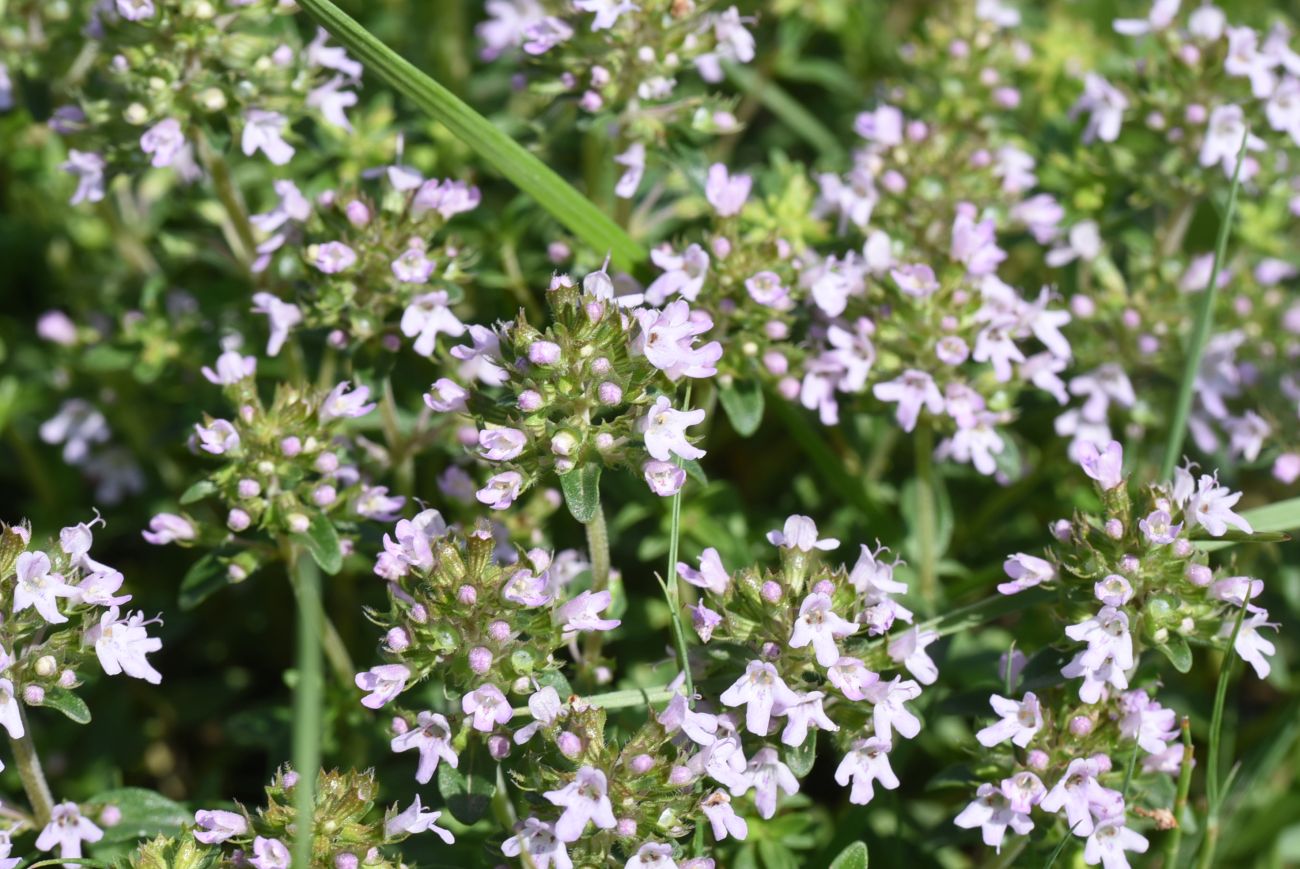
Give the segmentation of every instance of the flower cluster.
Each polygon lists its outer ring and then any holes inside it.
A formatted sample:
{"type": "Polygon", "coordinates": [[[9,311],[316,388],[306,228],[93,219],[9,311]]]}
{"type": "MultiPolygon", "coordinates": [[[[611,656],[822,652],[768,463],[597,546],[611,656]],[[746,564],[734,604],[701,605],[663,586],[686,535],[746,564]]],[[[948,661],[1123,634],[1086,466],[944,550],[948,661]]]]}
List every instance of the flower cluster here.
{"type": "Polygon", "coordinates": [[[613,284],[604,271],[589,274],[580,286],[564,275],[555,276],[546,294],[555,321],[542,333],[523,317],[491,328],[471,324],[467,331],[472,343],[451,348],[461,382],[441,377],[424,399],[435,412],[470,414],[478,426],[477,455],[496,469],[476,497],[494,510],[504,510],[550,470],[564,481],[604,467],[626,466],[641,471],[653,492],[667,496],[681,489],[686,473],[670,459],[695,460],[705,455],[687,438],[686,429],[703,421],[705,411],[674,408],[674,384],[683,378],[704,378],[713,375],[723,350],[718,342],[697,343],[713,325],[708,315],[679,300],[660,308],[625,306],[626,298],[614,296],[613,284]]]}

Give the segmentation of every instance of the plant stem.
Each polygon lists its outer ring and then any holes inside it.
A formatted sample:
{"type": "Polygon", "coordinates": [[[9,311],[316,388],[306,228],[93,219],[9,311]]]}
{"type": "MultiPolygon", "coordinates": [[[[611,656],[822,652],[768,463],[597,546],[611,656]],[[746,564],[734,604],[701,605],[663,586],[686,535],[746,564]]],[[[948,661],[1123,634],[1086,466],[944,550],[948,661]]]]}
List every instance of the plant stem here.
{"type": "Polygon", "coordinates": [[[1235,212],[1241,169],[1247,152],[1246,141],[1249,134],[1248,129],[1244,134],[1231,182],[1226,210],[1220,226],[1209,282],[1203,292],[1190,340],[1181,383],[1174,407],[1173,416],[1161,468],[1161,481],[1170,479],[1182,449],[1194,394],[1194,386],[1211,329],[1218,292],[1218,281],[1224,258],[1235,212]]]}
{"type": "Polygon", "coordinates": [[[1207,807],[1205,836],[1197,865],[1206,869],[1212,866],[1219,833],[1222,798],[1219,786],[1219,757],[1224,709],[1228,684],[1230,680],[1232,667],[1235,661],[1235,644],[1247,609],[1244,604],[1238,612],[1220,670],[1208,739],[1206,775],[1207,807]]]}
{"type": "Polygon", "coordinates": [[[322,612],[320,574],[315,562],[296,546],[289,546],[289,566],[298,600],[297,682],[294,693],[293,764],[298,777],[294,788],[295,804],[295,830],[293,846],[293,864],[299,866],[311,866],[313,858],[313,830],[315,807],[315,785],[320,766],[320,753],[323,679],[322,674],[321,645],[317,638],[322,630],[322,612]]]}
{"type": "Polygon", "coordinates": [[[1175,826],[1166,841],[1164,863],[1165,869],[1175,869],[1185,825],[1183,818],[1189,796],[1193,767],[1193,745],[1191,737],[1190,718],[1183,716],[1180,726],[1184,751],[1180,766],[1176,797],[1173,809],[1175,826]]]}
{"type": "MultiPolygon", "coordinates": [[[[690,666],[686,636],[681,617],[681,608],[677,566],[680,532],[682,491],[680,488],[672,497],[670,535],[666,584],[662,583],[670,612],[679,664],[683,672],[688,706],[693,704],[695,694],[690,666]]],[[[691,386],[688,382],[682,410],[690,411],[691,395],[691,386]]],[[[680,467],[682,463],[680,458],[676,458],[676,464],[680,467]]]]}
{"type": "Polygon", "coordinates": [[[19,716],[23,729],[23,736],[17,739],[9,739],[14,753],[20,778],[37,823],[42,828],[50,822],[53,805],[53,798],[35,747],[30,726],[24,705],[15,698],[19,716]]]}
{"type": "Polygon", "coordinates": [[[245,266],[251,264],[256,252],[257,242],[241,196],[232,178],[228,164],[223,155],[215,151],[202,133],[196,135],[200,159],[211,177],[214,190],[230,222],[241,249],[235,252],[238,259],[245,266]]]}
{"type": "MultiPolygon", "coordinates": [[[[600,592],[608,587],[611,568],[611,561],[607,527],[603,507],[598,503],[592,519],[584,525],[586,532],[589,554],[591,560],[592,592],[600,592]]],[[[598,660],[603,642],[603,631],[589,631],[585,638],[582,657],[584,666],[594,673],[595,662],[598,660]]]]}
{"type": "Polygon", "coordinates": [[[919,554],[917,571],[919,592],[928,609],[933,613],[936,602],[936,564],[937,530],[933,464],[933,431],[923,423],[917,427],[915,441],[915,458],[917,478],[916,521],[919,554]]]}
{"type": "MultiPolygon", "coordinates": [[[[590,706],[606,709],[616,709],[637,707],[666,701],[671,699],[678,691],[667,686],[660,686],[655,688],[641,689],[625,689],[582,697],[583,702],[590,706]]],[[[516,714],[529,714],[527,705],[513,709],[516,714]]]]}

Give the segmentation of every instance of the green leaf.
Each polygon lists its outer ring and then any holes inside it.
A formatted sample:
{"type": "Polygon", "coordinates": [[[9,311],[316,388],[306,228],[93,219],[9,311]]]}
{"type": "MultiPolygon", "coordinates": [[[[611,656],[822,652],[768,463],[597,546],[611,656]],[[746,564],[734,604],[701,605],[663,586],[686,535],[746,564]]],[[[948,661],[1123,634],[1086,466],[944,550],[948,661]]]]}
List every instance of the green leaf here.
{"type": "Polygon", "coordinates": [[[1170,661],[1179,673],[1188,673],[1191,669],[1193,661],[1191,650],[1185,638],[1178,635],[1171,635],[1165,643],[1156,646],[1170,661]]]}
{"type": "Polygon", "coordinates": [[[602,467],[598,462],[588,462],[559,477],[568,510],[579,523],[587,524],[594,518],[600,506],[599,483],[602,467]]]}
{"type": "Polygon", "coordinates": [[[843,160],[844,150],[838,137],[798,100],[793,97],[774,82],[764,78],[757,72],[747,67],[728,61],[723,61],[723,68],[727,76],[742,91],[752,98],[759,101],[791,131],[813,146],[830,162],[838,163],[843,160]]]}
{"type": "Polygon", "coordinates": [[[40,705],[57,710],[73,721],[79,724],[88,724],[92,719],[91,713],[85,702],[75,694],[68,690],[59,686],[52,686],[45,689],[45,695],[40,705]]]}
{"type": "Polygon", "coordinates": [[[217,486],[212,482],[208,480],[200,480],[192,485],[180,496],[179,503],[183,505],[187,505],[201,500],[217,492],[217,486]]]}
{"type": "Polygon", "coordinates": [[[187,611],[193,609],[210,596],[230,583],[228,570],[215,553],[208,553],[192,565],[181,581],[178,598],[180,608],[187,611]]]}
{"type": "Polygon", "coordinates": [[[473,824],[485,816],[490,806],[491,799],[495,792],[495,783],[481,773],[473,770],[472,764],[464,772],[445,763],[439,764],[437,775],[438,788],[452,815],[460,822],[469,825],[473,824]]]}
{"type": "Polygon", "coordinates": [[[614,262],[624,269],[633,269],[647,260],[647,251],[612,220],[549,167],[509,137],[455,95],[394,52],[329,0],[302,0],[297,4],[308,12],[372,73],[416,104],[426,114],[445,125],[447,129],[596,252],[609,252],[614,262]]]}
{"type": "Polygon", "coordinates": [[[864,842],[858,841],[849,845],[834,858],[830,864],[829,869],[867,869],[869,864],[867,847],[864,842]]]}
{"type": "Polygon", "coordinates": [[[686,472],[688,476],[694,479],[702,485],[708,485],[708,478],[698,460],[692,459],[686,460],[680,460],[680,465],[686,472]]]}
{"type": "Polygon", "coordinates": [[[802,779],[811,771],[816,759],[817,730],[810,730],[807,737],[802,745],[794,747],[788,747],[784,749],[785,763],[796,777],[802,779]]]}
{"type": "Polygon", "coordinates": [[[718,387],[718,397],[732,426],[739,435],[747,438],[754,434],[761,424],[765,407],[764,393],[760,384],[755,381],[734,381],[728,385],[718,387]]]}
{"type": "Polygon", "coordinates": [[[1295,498],[1243,511],[1239,514],[1250,523],[1254,533],[1248,535],[1233,529],[1221,537],[1195,541],[1199,549],[1210,551],[1230,546],[1240,542],[1258,543],[1271,542],[1281,542],[1291,538],[1286,532],[1300,530],[1300,498],[1295,498]]]}
{"type": "Polygon", "coordinates": [[[337,531],[329,517],[322,513],[317,513],[312,516],[308,530],[305,534],[293,534],[292,538],[303,544],[321,570],[328,574],[336,574],[342,567],[342,550],[337,531]]]}
{"type": "Polygon", "coordinates": [[[171,835],[179,833],[182,826],[192,821],[193,815],[183,806],[151,790],[141,788],[127,787],[106,791],[98,794],[88,802],[101,806],[114,805],[121,813],[121,819],[117,824],[104,827],[103,843],[110,843],[132,841],[162,834],[171,835]]]}

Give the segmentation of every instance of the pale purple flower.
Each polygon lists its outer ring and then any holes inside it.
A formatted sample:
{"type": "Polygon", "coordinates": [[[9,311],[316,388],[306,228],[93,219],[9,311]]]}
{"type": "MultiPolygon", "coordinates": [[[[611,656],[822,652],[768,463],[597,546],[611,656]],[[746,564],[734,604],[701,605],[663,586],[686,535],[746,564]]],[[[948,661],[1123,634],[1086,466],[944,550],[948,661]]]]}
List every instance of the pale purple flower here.
{"type": "Polygon", "coordinates": [[[1130,864],[1124,852],[1146,853],[1149,843],[1145,837],[1125,826],[1125,820],[1122,814],[1118,817],[1109,817],[1098,821],[1092,833],[1088,836],[1084,850],[1084,862],[1089,865],[1103,864],[1104,869],[1128,869],[1130,864]]]}
{"type": "Polygon", "coordinates": [[[196,538],[197,533],[192,523],[185,517],[169,513],[161,513],[151,517],[149,530],[143,531],[142,536],[149,543],[155,545],[165,545],[179,541],[188,541],[196,538]]]}
{"type": "Polygon", "coordinates": [[[731,733],[716,739],[692,758],[692,768],[702,768],[705,773],[715,780],[731,789],[732,795],[742,795],[751,785],[747,772],[747,763],[745,759],[739,737],[731,733]]]}
{"type": "Polygon", "coordinates": [[[289,847],[279,839],[257,836],[254,840],[252,850],[253,857],[248,863],[256,869],[289,869],[291,862],[291,853],[289,847]]]}
{"type": "Polygon", "coordinates": [[[284,302],[268,292],[260,292],[253,295],[253,312],[264,314],[268,317],[270,333],[266,350],[267,355],[274,357],[279,353],[292,329],[302,322],[303,316],[301,310],[294,304],[284,302]]]}
{"type": "Polygon", "coordinates": [[[880,556],[890,550],[882,546],[873,552],[866,544],[860,546],[860,555],[849,575],[849,581],[863,598],[865,603],[869,606],[883,602],[893,594],[905,594],[909,588],[906,583],[894,579],[893,572],[897,562],[886,562],[880,556]]]}
{"type": "Polygon", "coordinates": [[[77,327],[74,321],[63,312],[58,310],[50,310],[43,313],[37,321],[36,330],[37,335],[43,340],[64,346],[75,346],[78,341],[77,327]]]}
{"type": "Polygon", "coordinates": [[[555,836],[562,842],[568,843],[578,840],[590,821],[600,829],[611,829],[617,825],[607,791],[607,780],[604,772],[591,766],[583,766],[577,772],[573,780],[561,788],[542,794],[548,801],[564,810],[555,824],[555,836]]]}
{"type": "Polygon", "coordinates": [[[1074,658],[1061,669],[1061,673],[1068,678],[1083,678],[1083,683],[1079,689],[1079,698],[1090,705],[1101,701],[1108,686],[1118,690],[1128,689],[1127,675],[1125,669],[1119,666],[1113,657],[1107,657],[1097,661],[1090,658],[1087,649],[1076,654],[1074,658]]]}
{"type": "Polygon", "coordinates": [[[905,117],[898,108],[888,104],[882,104],[872,111],[859,113],[854,122],[854,131],[867,141],[886,148],[891,148],[902,144],[904,140],[905,117]]]}
{"type": "Polygon", "coordinates": [[[1131,583],[1124,577],[1117,574],[1111,574],[1094,584],[1094,596],[1105,605],[1113,607],[1118,607],[1128,602],[1133,596],[1133,589],[1131,583]]]}
{"type": "Polygon", "coordinates": [[[773,664],[755,659],[748,664],[745,673],[734,682],[720,697],[721,702],[728,707],[746,706],[746,727],[750,732],[760,736],[767,734],[774,706],[788,707],[799,703],[798,695],[788,688],[773,664]]]}
{"type": "Polygon", "coordinates": [[[1051,580],[1055,577],[1055,568],[1047,561],[1041,558],[1023,553],[1017,553],[1005,559],[1004,572],[1011,578],[1012,582],[1000,583],[997,587],[998,591],[1005,595],[1011,595],[1051,580]]]}
{"type": "Polygon", "coordinates": [[[214,419],[207,426],[195,424],[195,430],[198,437],[198,446],[206,452],[216,455],[224,455],[238,450],[241,442],[237,431],[229,421],[222,419],[214,419]]]}
{"type": "Polygon", "coordinates": [[[523,476],[514,470],[496,474],[489,478],[486,485],[475,493],[477,500],[495,510],[503,510],[509,507],[519,495],[523,485],[523,476]]]}
{"type": "Polygon", "coordinates": [[[472,343],[468,345],[458,345],[451,348],[450,352],[453,357],[461,361],[460,374],[464,381],[477,380],[489,386],[500,386],[509,379],[509,375],[501,366],[500,340],[498,335],[490,329],[477,324],[471,324],[466,327],[472,343]]]}
{"type": "Polygon", "coordinates": [[[607,631],[612,630],[621,624],[621,620],[600,618],[599,614],[611,606],[612,596],[609,590],[594,592],[585,590],[564,604],[556,610],[555,617],[565,633],[574,632],[607,631]]]}
{"type": "Polygon", "coordinates": [[[97,843],[103,836],[102,830],[88,818],[83,817],[77,805],[69,800],[54,806],[51,812],[50,820],[42,830],[35,843],[35,847],[42,851],[52,851],[57,847],[61,858],[78,859],[82,857],[82,842],[97,843]]]}
{"type": "Polygon", "coordinates": [[[1042,709],[1037,697],[1033,692],[1027,692],[1020,702],[994,694],[990,698],[990,703],[995,713],[1001,716],[1000,720],[980,730],[975,736],[980,744],[990,748],[1009,739],[1017,746],[1025,748],[1043,726],[1042,709]]]}
{"type": "Polygon", "coordinates": [[[629,860],[624,864],[624,869],[679,869],[678,864],[672,859],[673,849],[671,845],[657,842],[647,842],[642,844],[629,860]]]}
{"type": "Polygon", "coordinates": [[[819,539],[816,525],[810,517],[795,514],[788,517],[782,530],[773,530],[768,532],[767,539],[773,545],[788,549],[796,549],[803,552],[810,552],[814,549],[828,551],[838,548],[839,540],[833,538],[819,539]]]}
{"type": "Polygon", "coordinates": [[[1065,812],[1068,827],[1074,835],[1090,836],[1095,828],[1093,806],[1108,806],[1113,804],[1113,792],[1103,787],[1097,780],[1100,770],[1096,762],[1090,759],[1076,758],[1070,762],[1066,772],[1061,778],[1042,798],[1039,804],[1043,810],[1052,813],[1065,812]]]}
{"type": "Polygon", "coordinates": [[[553,16],[547,16],[525,28],[524,33],[523,49],[528,55],[539,56],[546,53],[557,45],[567,41],[573,36],[574,32],[571,26],[561,19],[553,16]]]}
{"type": "Polygon", "coordinates": [[[305,49],[305,57],[309,65],[337,71],[352,79],[359,79],[363,72],[362,64],[350,58],[345,49],[339,46],[328,46],[329,34],[324,28],[318,27],[315,36],[305,49]]]}
{"type": "Polygon", "coordinates": [[[1129,617],[1127,613],[1112,606],[1104,606],[1097,614],[1079,623],[1067,626],[1064,634],[1077,641],[1088,643],[1088,648],[1080,662],[1090,669],[1098,667],[1109,657],[1119,668],[1126,671],[1134,667],[1134,658],[1132,638],[1129,629],[1129,617]]]}
{"type": "Polygon", "coordinates": [[[642,468],[644,478],[651,491],[661,497],[671,497],[681,490],[686,481],[686,473],[684,469],[670,462],[657,460],[652,460],[645,463],[642,468]]]}
{"type": "Polygon", "coordinates": [[[521,454],[528,441],[526,434],[518,429],[510,428],[489,428],[479,432],[478,441],[480,456],[486,460],[495,462],[506,461],[515,458],[521,454]]]}
{"type": "Polygon", "coordinates": [[[406,500],[405,496],[390,496],[388,487],[363,485],[353,504],[353,508],[356,514],[366,518],[384,522],[396,521],[406,500]]]}
{"type": "Polygon", "coordinates": [[[196,840],[204,844],[219,844],[233,837],[244,836],[248,830],[247,820],[243,814],[222,810],[199,810],[193,815],[196,828],[193,833],[196,840]]]}
{"type": "Polygon", "coordinates": [[[347,109],[358,104],[358,96],[354,91],[345,90],[353,84],[343,77],[337,75],[308,92],[305,102],[307,106],[318,110],[326,124],[351,132],[352,126],[346,114],[347,109]]]}
{"type": "Polygon", "coordinates": [[[826,671],[830,682],[848,699],[858,701],[866,699],[866,690],[879,681],[879,675],[871,670],[858,658],[846,656],[841,658],[826,671]]]}
{"type": "Polygon", "coordinates": [[[186,147],[186,139],[179,121],[173,118],[166,118],[153,126],[140,137],[140,145],[142,152],[151,157],[151,165],[157,168],[170,166],[186,147]]]}
{"type": "Polygon", "coordinates": [[[337,384],[321,402],[318,413],[321,422],[325,423],[344,418],[358,418],[371,412],[378,405],[374,402],[366,403],[370,395],[370,388],[360,384],[349,392],[351,385],[349,381],[344,381],[337,384]]]}
{"type": "Polygon", "coordinates": [[[873,388],[873,395],[880,401],[890,403],[895,402],[899,405],[896,410],[896,420],[903,430],[909,433],[914,430],[921,410],[923,406],[933,414],[943,413],[945,404],[943,396],[929,374],[918,370],[910,369],[905,371],[896,379],[875,384],[873,388]]]}
{"type": "Polygon", "coordinates": [[[693,346],[697,337],[713,328],[712,318],[703,310],[691,311],[686,301],[678,300],[668,304],[662,311],[636,309],[633,313],[641,330],[633,341],[632,350],[643,354],[652,365],[665,373],[672,382],[684,376],[695,378],[712,377],[716,372],[715,363],[721,358],[723,350],[719,342],[713,341],[699,347],[693,346]]]}
{"type": "Polygon", "coordinates": [[[1199,525],[1214,538],[1226,534],[1229,524],[1248,534],[1252,533],[1252,527],[1246,519],[1232,510],[1242,496],[1242,492],[1231,492],[1227,487],[1219,485],[1216,475],[1201,475],[1196,490],[1187,500],[1184,515],[1190,525],[1199,525]]]}
{"type": "Polygon", "coordinates": [[[1102,241],[1099,228],[1095,221],[1086,220],[1077,223],[1070,228],[1065,241],[1049,250],[1045,256],[1045,261],[1048,266],[1058,268],[1078,259],[1088,263],[1100,255],[1102,248],[1102,241]]]}
{"type": "Polygon", "coordinates": [[[13,587],[13,610],[15,614],[32,607],[49,624],[65,624],[69,620],[58,611],[56,597],[72,597],[76,591],[65,582],[61,574],[51,572],[51,561],[44,551],[28,551],[18,554],[15,565],[15,583],[13,587]]]}
{"type": "Polygon", "coordinates": [[[718,717],[712,714],[692,709],[683,693],[678,692],[673,695],[665,709],[657,714],[657,720],[669,734],[679,731],[694,743],[703,746],[714,744],[719,726],[718,717]]]}
{"type": "Polygon", "coordinates": [[[462,712],[473,717],[472,726],[475,730],[486,733],[492,732],[497,725],[505,725],[513,716],[513,710],[505,695],[495,685],[488,683],[463,696],[461,702],[462,712]]]}
{"type": "Polygon", "coordinates": [[[980,277],[992,274],[1006,257],[1006,253],[996,245],[996,222],[991,218],[977,222],[970,216],[964,213],[958,213],[953,223],[950,255],[953,260],[965,265],[969,276],[980,277]]]}
{"type": "Polygon", "coordinates": [[[1224,69],[1229,75],[1249,78],[1253,95],[1260,100],[1269,96],[1276,86],[1276,76],[1273,70],[1276,61],[1258,49],[1258,33],[1250,27],[1227,27],[1228,51],[1224,61],[1224,69]]]}
{"type": "Polygon", "coordinates": [[[645,298],[650,304],[661,305],[672,295],[677,294],[687,301],[694,301],[704,286],[711,260],[708,253],[699,244],[691,244],[679,255],[666,246],[656,247],[650,254],[652,263],[664,271],[646,288],[645,298]]]}
{"type": "Polygon", "coordinates": [[[738,840],[744,840],[748,833],[748,826],[746,821],[736,814],[731,804],[731,798],[726,791],[718,789],[700,801],[700,808],[711,826],[715,839],[720,842],[730,836],[738,840]]]}
{"type": "Polygon", "coordinates": [[[433,832],[446,844],[453,844],[455,840],[453,835],[450,831],[438,826],[436,822],[442,813],[438,811],[424,811],[418,793],[412,804],[406,809],[386,819],[384,830],[385,836],[390,839],[406,834],[416,834],[429,831],[433,832]]]}
{"type": "Polygon", "coordinates": [[[1088,144],[1097,139],[1103,142],[1114,142],[1118,137],[1123,120],[1123,115],[1129,104],[1127,97],[1100,75],[1090,72],[1085,75],[1083,93],[1070,112],[1073,117],[1086,110],[1090,115],[1083,134],[1083,141],[1088,144]]]}
{"type": "Polygon", "coordinates": [[[1125,738],[1135,740],[1142,749],[1150,754],[1159,754],[1167,750],[1170,743],[1178,738],[1177,717],[1173,710],[1163,707],[1144,690],[1139,689],[1123,694],[1120,699],[1121,716],[1119,720],[1120,733],[1125,738]]]}
{"type": "Polygon", "coordinates": [[[573,863],[568,855],[566,845],[557,838],[552,824],[529,817],[517,829],[515,835],[502,842],[502,853],[509,857],[517,857],[526,854],[536,869],[573,869],[573,863]]]}
{"type": "Polygon", "coordinates": [[[622,153],[614,157],[614,162],[624,167],[624,171],[615,187],[615,195],[624,199],[629,199],[633,197],[642,180],[645,170],[646,150],[644,144],[640,142],[634,142],[622,153]]]}
{"type": "Polygon", "coordinates": [[[153,17],[156,13],[156,8],[153,0],[115,0],[115,7],[117,12],[124,20],[133,21],[142,21],[153,17]]]}
{"type": "Polygon", "coordinates": [[[912,680],[903,681],[899,675],[889,682],[879,681],[867,687],[864,692],[866,701],[873,703],[873,726],[875,735],[887,741],[892,741],[892,733],[896,730],[903,738],[912,739],[920,732],[920,720],[904,706],[904,702],[920,697],[921,689],[918,683],[912,680]]]}
{"type": "Polygon", "coordinates": [[[556,689],[550,686],[545,686],[531,695],[528,702],[529,711],[534,720],[514,733],[514,743],[521,745],[526,744],[541,728],[552,726],[560,717],[563,711],[563,705],[556,689]]]}
{"type": "Polygon", "coordinates": [[[289,162],[296,150],[283,139],[284,132],[288,125],[287,119],[281,113],[253,108],[244,111],[245,123],[241,140],[241,148],[245,156],[251,156],[260,150],[274,165],[283,165],[289,162]]]}
{"type": "Polygon", "coordinates": [[[718,551],[712,547],[707,547],[701,554],[699,561],[700,566],[698,571],[683,562],[677,562],[678,575],[684,580],[694,586],[707,590],[716,595],[724,595],[731,584],[731,578],[722,564],[718,551]]]}
{"type": "Polygon", "coordinates": [[[424,395],[424,402],[429,408],[438,412],[462,412],[466,410],[466,400],[469,396],[469,392],[448,378],[440,378],[431,385],[430,391],[424,395]]]}
{"type": "Polygon", "coordinates": [[[703,408],[687,411],[674,410],[668,396],[660,395],[644,417],[638,421],[638,428],[643,431],[646,450],[654,459],[667,462],[673,454],[688,460],[702,458],[706,452],[692,445],[686,440],[685,428],[702,423],[706,415],[703,408]]]}
{"type": "Polygon", "coordinates": [[[1183,523],[1173,524],[1169,513],[1165,510],[1155,510],[1139,521],[1138,526],[1150,543],[1158,545],[1166,545],[1172,543],[1177,538],[1183,527],[1183,523]]]}
{"type": "MultiPolygon", "coordinates": [[[[1200,165],[1207,168],[1217,164],[1221,166],[1226,176],[1230,178],[1234,173],[1243,144],[1248,151],[1263,151],[1266,147],[1264,141],[1248,131],[1242,108],[1234,104],[1216,106],[1210,114],[1199,156],[1200,165]]],[[[1247,177],[1247,169],[1243,165],[1242,175],[1247,177]]]]}
{"type": "Polygon", "coordinates": [[[744,281],[747,292],[752,299],[759,304],[777,311],[788,311],[794,307],[794,302],[791,298],[788,289],[782,284],[780,276],[774,272],[765,270],[756,273],[744,281]]]}
{"type": "Polygon", "coordinates": [[[749,196],[752,185],[752,177],[743,174],[731,175],[723,163],[715,163],[710,166],[706,182],[706,198],[720,217],[734,216],[740,212],[749,196]]]}
{"type": "Polygon", "coordinates": [[[613,28],[623,13],[641,9],[631,0],[573,0],[573,7],[583,12],[594,13],[594,17],[591,27],[592,32],[613,28]]]}
{"type": "Polygon", "coordinates": [[[755,753],[746,767],[746,774],[749,780],[749,784],[755,791],[754,801],[760,816],[765,819],[769,819],[775,815],[778,791],[782,791],[788,795],[796,794],[799,789],[798,781],[786,764],[781,761],[776,749],[766,745],[755,753]]]}
{"type": "Polygon", "coordinates": [[[1111,440],[1102,451],[1093,444],[1085,441],[1078,448],[1079,462],[1086,475],[1098,482],[1104,491],[1111,491],[1124,483],[1122,445],[1117,441],[1111,440]]]}
{"type": "Polygon", "coordinates": [[[448,220],[457,214],[474,210],[481,202],[481,193],[479,189],[460,180],[444,179],[440,181],[430,180],[423,183],[412,200],[412,214],[418,217],[429,211],[436,211],[444,220],[448,220]]]}
{"type": "Polygon", "coordinates": [[[891,659],[899,663],[924,686],[932,684],[938,679],[938,668],[924,649],[939,639],[939,634],[932,630],[922,630],[917,627],[913,627],[891,638],[888,645],[888,653],[891,659]]]}
{"type": "Polygon", "coordinates": [[[1152,7],[1145,19],[1115,19],[1112,24],[1115,31],[1123,35],[1136,36],[1158,32],[1166,29],[1172,24],[1181,4],[1181,0],[1154,0],[1152,7]]]}
{"type": "Polygon", "coordinates": [[[234,350],[229,350],[222,353],[217,359],[214,368],[206,366],[202,367],[201,371],[205,378],[211,383],[223,386],[229,386],[251,377],[255,374],[257,359],[252,356],[244,356],[234,350]]]}
{"type": "MultiPolygon", "coordinates": [[[[1251,665],[1260,679],[1266,678],[1271,670],[1271,665],[1267,658],[1275,653],[1276,649],[1274,644],[1260,635],[1259,630],[1263,628],[1276,628],[1277,625],[1268,621],[1268,614],[1265,610],[1251,607],[1247,616],[1243,619],[1234,646],[1236,653],[1245,661],[1251,665]]],[[[1225,619],[1218,637],[1224,639],[1231,636],[1234,625],[1235,614],[1231,619],[1225,619]]]]}
{"type": "Polygon", "coordinates": [[[925,298],[936,292],[940,287],[933,270],[930,266],[922,264],[905,264],[890,270],[890,275],[901,291],[914,298],[925,298]]]}
{"type": "MultiPolygon", "coordinates": [[[[0,678],[0,726],[3,726],[13,740],[21,739],[25,733],[19,699],[16,695],[12,681],[6,678],[0,678]]],[[[5,654],[5,660],[9,657],[5,654]]]]}
{"type": "Polygon", "coordinates": [[[834,613],[830,595],[814,592],[803,600],[788,643],[790,648],[802,648],[812,644],[818,664],[826,668],[836,663],[841,656],[835,640],[855,633],[859,628],[859,624],[847,620],[834,613]]]}
{"type": "Polygon", "coordinates": [[[874,783],[878,781],[883,787],[890,790],[898,788],[900,783],[893,771],[889,761],[889,753],[892,746],[889,739],[874,736],[870,738],[854,740],[850,751],[843,757],[835,773],[835,781],[843,787],[852,782],[849,802],[859,805],[867,805],[874,797],[874,783]]]}
{"type": "Polygon", "coordinates": [[[418,749],[419,759],[415,781],[426,785],[432,778],[440,759],[453,768],[458,767],[458,757],[451,744],[453,734],[445,715],[422,710],[418,715],[416,726],[392,738],[390,745],[392,752],[403,752],[413,748],[418,749]]]}
{"type": "Polygon", "coordinates": [[[104,196],[104,171],[107,164],[101,156],[92,152],[84,152],[74,149],[69,149],[68,158],[59,168],[77,177],[78,187],[69,201],[73,206],[84,202],[100,202],[104,196]]]}
{"type": "Polygon", "coordinates": [[[324,274],[335,274],[345,271],[355,264],[357,260],[357,254],[349,245],[338,241],[332,241],[319,245],[314,245],[308,249],[309,256],[314,266],[324,274]]]}
{"type": "Polygon", "coordinates": [[[953,819],[956,825],[966,829],[981,828],[983,843],[994,848],[999,852],[1009,826],[1017,835],[1024,835],[1034,828],[1027,812],[1015,811],[1003,791],[989,783],[984,783],[978,786],[975,800],[970,803],[953,819]]]}
{"type": "Polygon", "coordinates": [[[401,664],[386,664],[373,667],[368,671],[355,675],[355,685],[367,694],[360,702],[369,709],[379,709],[395,698],[405,690],[407,681],[411,675],[409,668],[401,664]]]}
{"type": "Polygon", "coordinates": [[[502,588],[502,598],[526,608],[534,608],[550,602],[555,597],[550,587],[549,576],[544,572],[539,576],[526,567],[514,572],[502,588]]]}
{"type": "Polygon", "coordinates": [[[426,254],[425,250],[419,247],[409,247],[391,263],[391,271],[398,280],[404,283],[423,284],[427,282],[434,269],[434,263],[426,254]]]}
{"type": "Polygon", "coordinates": [[[799,702],[793,705],[780,707],[780,713],[786,717],[787,723],[781,734],[782,743],[795,747],[801,746],[806,741],[810,727],[814,726],[818,729],[828,731],[836,731],[840,728],[826,714],[823,708],[825,693],[818,691],[811,691],[799,696],[799,702]]]}

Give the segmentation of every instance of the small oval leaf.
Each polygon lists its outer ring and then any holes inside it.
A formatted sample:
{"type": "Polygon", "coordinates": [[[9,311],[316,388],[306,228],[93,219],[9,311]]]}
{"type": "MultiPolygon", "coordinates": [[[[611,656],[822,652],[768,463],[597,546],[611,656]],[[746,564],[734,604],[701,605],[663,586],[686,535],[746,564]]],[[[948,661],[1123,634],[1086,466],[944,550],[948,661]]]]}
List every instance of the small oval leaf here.
{"type": "Polygon", "coordinates": [[[92,719],[91,713],[85,702],[75,694],[59,685],[46,688],[44,697],[40,705],[46,707],[55,709],[73,721],[79,724],[88,724],[92,719]]]}
{"type": "Polygon", "coordinates": [[[600,506],[599,485],[602,467],[599,463],[589,462],[559,477],[566,504],[570,512],[577,521],[586,524],[594,518],[600,506]]]}

